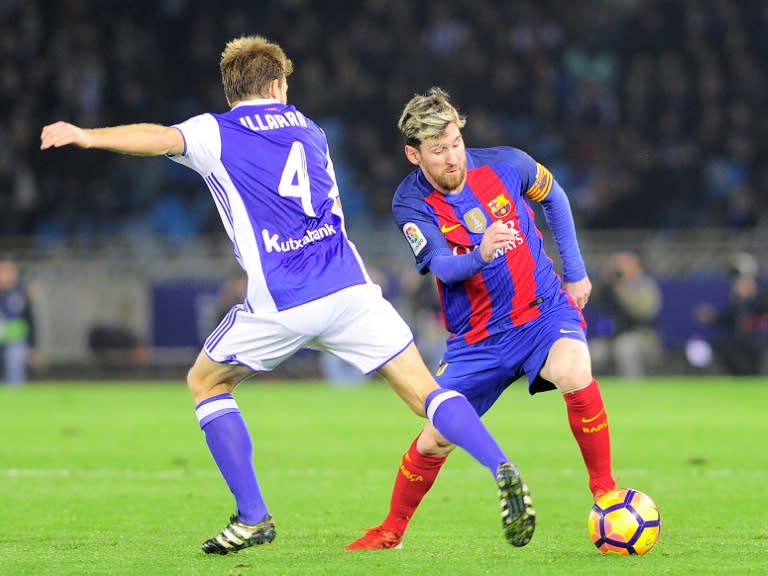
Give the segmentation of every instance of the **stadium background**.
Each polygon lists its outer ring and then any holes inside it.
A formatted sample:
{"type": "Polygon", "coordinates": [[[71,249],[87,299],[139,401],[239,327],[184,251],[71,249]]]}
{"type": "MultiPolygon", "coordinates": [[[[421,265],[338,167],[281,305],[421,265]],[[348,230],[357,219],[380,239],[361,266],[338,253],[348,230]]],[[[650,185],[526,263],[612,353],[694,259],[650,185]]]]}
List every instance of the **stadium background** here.
{"type": "MultiPolygon", "coordinates": [[[[707,332],[693,320],[693,307],[700,302],[722,303],[727,296],[729,256],[738,251],[752,252],[766,272],[768,160],[768,71],[768,5],[758,0],[608,0],[574,3],[562,0],[504,2],[447,0],[439,3],[381,0],[330,2],[291,0],[258,2],[169,0],[124,2],[76,0],[7,0],[0,5],[0,250],[17,258],[34,294],[40,350],[45,362],[37,375],[138,374],[181,373],[215,320],[221,285],[234,273],[231,252],[204,184],[195,174],[163,159],[140,159],[73,150],[40,153],[37,139],[42,124],[61,118],[91,127],[142,120],[171,124],[203,111],[225,109],[216,66],[225,40],[243,33],[261,33],[281,43],[296,64],[288,99],[323,126],[329,136],[351,237],[378,273],[386,290],[424,339],[425,317],[408,250],[391,221],[388,204],[395,186],[408,169],[395,126],[402,104],[413,94],[437,84],[447,89],[470,120],[464,133],[469,146],[507,144],[522,148],[550,167],[570,196],[584,254],[592,277],[610,255],[621,249],[636,250],[663,285],[664,305],[659,325],[666,351],[665,372],[692,371],[681,355],[687,339],[707,332]],[[92,345],[95,333],[125,349],[95,356],[92,345]]],[[[287,374],[305,375],[318,367],[313,357],[301,356],[285,367],[287,374]]]]}

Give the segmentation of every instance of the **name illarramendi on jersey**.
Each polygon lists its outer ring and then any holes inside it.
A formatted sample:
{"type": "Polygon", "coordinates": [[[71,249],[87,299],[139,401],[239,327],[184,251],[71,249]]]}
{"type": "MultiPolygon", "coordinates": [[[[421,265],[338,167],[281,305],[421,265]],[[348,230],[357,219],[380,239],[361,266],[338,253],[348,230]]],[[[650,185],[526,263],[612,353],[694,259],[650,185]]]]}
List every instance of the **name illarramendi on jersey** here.
{"type": "Polygon", "coordinates": [[[309,127],[306,118],[299,112],[286,111],[283,113],[255,113],[243,116],[239,118],[240,123],[244,126],[254,131],[263,131],[287,127],[309,127]]]}

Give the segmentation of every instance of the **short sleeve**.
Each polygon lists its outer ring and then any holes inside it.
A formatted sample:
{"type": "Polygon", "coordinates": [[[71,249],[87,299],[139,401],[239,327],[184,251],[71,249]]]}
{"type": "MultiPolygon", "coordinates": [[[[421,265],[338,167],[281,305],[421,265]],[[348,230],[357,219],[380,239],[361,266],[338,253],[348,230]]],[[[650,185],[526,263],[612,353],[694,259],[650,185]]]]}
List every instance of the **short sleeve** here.
{"type": "Polygon", "coordinates": [[[185,144],[183,155],[169,156],[170,159],[194,170],[203,176],[209,175],[220,160],[221,150],[221,135],[218,122],[212,114],[206,113],[191,118],[181,123],[172,126],[181,132],[185,144]]]}

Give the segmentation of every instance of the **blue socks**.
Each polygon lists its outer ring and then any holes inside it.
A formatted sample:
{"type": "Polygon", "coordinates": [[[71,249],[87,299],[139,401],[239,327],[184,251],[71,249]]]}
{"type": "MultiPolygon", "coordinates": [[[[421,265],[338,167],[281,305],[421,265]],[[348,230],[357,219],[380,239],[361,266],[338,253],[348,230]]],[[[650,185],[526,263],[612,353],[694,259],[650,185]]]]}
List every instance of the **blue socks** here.
{"type": "Polygon", "coordinates": [[[246,424],[232,395],[225,393],[206,399],[196,406],[196,414],[201,428],[204,432],[209,449],[236,502],[239,520],[247,524],[257,524],[268,512],[256,476],[252,460],[253,449],[250,434],[246,424]]]}
{"type": "Polygon", "coordinates": [[[495,475],[499,464],[509,461],[499,445],[489,432],[468,400],[461,393],[443,388],[439,388],[429,394],[425,403],[427,417],[444,438],[462,448],[491,471],[495,475]]]}
{"type": "MultiPolygon", "coordinates": [[[[196,414],[210,451],[236,502],[239,520],[247,524],[257,524],[268,512],[256,476],[252,460],[253,450],[251,438],[246,424],[232,395],[225,393],[207,399],[196,406],[196,414]]],[[[429,394],[425,404],[427,416],[432,423],[447,440],[461,447],[487,468],[495,475],[498,465],[509,460],[496,441],[486,428],[467,399],[461,393],[440,388],[429,394]]]]}

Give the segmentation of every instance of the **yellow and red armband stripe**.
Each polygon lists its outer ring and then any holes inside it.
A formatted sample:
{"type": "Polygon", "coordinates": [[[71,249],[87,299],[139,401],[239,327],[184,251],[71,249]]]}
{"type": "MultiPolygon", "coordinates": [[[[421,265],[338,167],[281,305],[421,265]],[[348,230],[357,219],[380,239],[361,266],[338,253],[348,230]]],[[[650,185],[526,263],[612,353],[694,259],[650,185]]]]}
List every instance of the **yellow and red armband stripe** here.
{"type": "Polygon", "coordinates": [[[537,163],[537,172],[535,181],[525,193],[526,196],[533,201],[540,202],[546,198],[550,191],[552,186],[553,178],[552,174],[546,167],[539,163],[537,163]]]}

